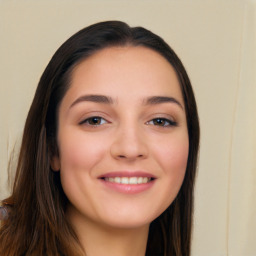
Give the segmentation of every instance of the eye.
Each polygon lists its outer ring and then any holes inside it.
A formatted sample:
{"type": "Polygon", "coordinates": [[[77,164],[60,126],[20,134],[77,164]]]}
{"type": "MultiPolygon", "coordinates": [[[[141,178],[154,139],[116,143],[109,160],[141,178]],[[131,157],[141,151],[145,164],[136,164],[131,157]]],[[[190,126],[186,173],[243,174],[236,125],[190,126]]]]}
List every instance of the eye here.
{"type": "Polygon", "coordinates": [[[94,116],[89,118],[88,118],[84,120],[79,123],[80,125],[83,124],[89,125],[92,126],[99,126],[108,122],[103,118],[98,116],[94,116]]]}
{"type": "Polygon", "coordinates": [[[164,127],[173,126],[177,126],[177,123],[174,121],[164,118],[155,118],[147,122],[147,124],[152,125],[164,127]]]}

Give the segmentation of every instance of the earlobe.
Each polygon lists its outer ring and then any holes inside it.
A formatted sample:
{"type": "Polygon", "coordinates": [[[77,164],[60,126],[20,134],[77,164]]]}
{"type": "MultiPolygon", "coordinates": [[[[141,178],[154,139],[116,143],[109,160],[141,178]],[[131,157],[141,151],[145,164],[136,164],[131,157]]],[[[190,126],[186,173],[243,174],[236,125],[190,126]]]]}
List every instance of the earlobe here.
{"type": "Polygon", "coordinates": [[[53,156],[50,162],[51,169],[54,171],[59,171],[60,169],[60,160],[58,156],[53,156]]]}

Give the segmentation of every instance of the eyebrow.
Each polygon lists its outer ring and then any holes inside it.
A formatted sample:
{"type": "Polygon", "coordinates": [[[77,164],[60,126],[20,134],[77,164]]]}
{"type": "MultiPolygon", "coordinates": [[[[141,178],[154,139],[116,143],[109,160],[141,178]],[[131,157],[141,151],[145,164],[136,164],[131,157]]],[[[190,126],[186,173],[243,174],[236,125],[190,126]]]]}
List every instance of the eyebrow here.
{"type": "Polygon", "coordinates": [[[161,96],[154,96],[147,98],[145,102],[146,105],[153,105],[165,103],[173,103],[177,104],[180,108],[184,109],[182,105],[178,100],[173,97],[161,96]]]}
{"type": "Polygon", "coordinates": [[[78,98],[71,104],[70,108],[79,103],[85,101],[93,102],[98,103],[109,104],[113,104],[113,99],[107,96],[103,95],[84,95],[78,98]]]}
{"type": "MultiPolygon", "coordinates": [[[[111,97],[103,95],[95,95],[91,94],[93,95],[84,95],[78,98],[71,104],[70,108],[77,104],[81,102],[87,101],[92,102],[106,104],[113,104],[114,101],[113,100],[111,97]]],[[[155,105],[165,103],[174,103],[178,105],[182,110],[183,108],[183,107],[181,103],[176,99],[174,97],[160,96],[153,96],[151,97],[145,99],[147,100],[143,100],[143,103],[146,105],[155,105]]]]}

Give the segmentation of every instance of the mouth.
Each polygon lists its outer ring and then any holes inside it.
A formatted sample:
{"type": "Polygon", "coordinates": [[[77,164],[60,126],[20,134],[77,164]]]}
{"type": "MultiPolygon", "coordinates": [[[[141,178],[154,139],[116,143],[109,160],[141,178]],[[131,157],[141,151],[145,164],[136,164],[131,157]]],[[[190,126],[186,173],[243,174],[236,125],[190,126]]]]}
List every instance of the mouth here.
{"type": "Polygon", "coordinates": [[[145,172],[141,171],[117,171],[119,172],[114,172],[106,173],[98,177],[98,178],[102,183],[105,187],[105,188],[119,192],[127,194],[134,194],[149,190],[154,185],[157,178],[158,177],[156,177],[150,173],[145,172]]]}
{"type": "Polygon", "coordinates": [[[105,180],[103,181],[119,184],[135,185],[140,184],[145,184],[153,181],[155,179],[152,177],[120,177],[116,176],[118,177],[102,177],[101,179],[105,180]]]}

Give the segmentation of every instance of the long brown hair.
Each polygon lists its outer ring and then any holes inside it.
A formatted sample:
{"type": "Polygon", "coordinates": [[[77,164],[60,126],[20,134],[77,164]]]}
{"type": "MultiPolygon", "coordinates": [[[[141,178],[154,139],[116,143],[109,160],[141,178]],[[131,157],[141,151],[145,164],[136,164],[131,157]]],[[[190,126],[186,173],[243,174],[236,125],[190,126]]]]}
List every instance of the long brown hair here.
{"type": "Polygon", "coordinates": [[[11,196],[1,202],[9,212],[8,218],[2,224],[0,231],[0,255],[19,256],[23,255],[52,256],[65,255],[72,256],[85,255],[74,231],[65,216],[65,212],[68,201],[62,189],[59,172],[52,172],[50,165],[50,160],[53,155],[58,153],[56,141],[56,135],[58,128],[57,118],[59,105],[70,85],[70,79],[73,70],[80,62],[103,48],[114,46],[142,46],[152,49],[162,55],[174,68],[178,77],[185,104],[189,142],[189,153],[185,178],[177,197],[164,213],[151,223],[150,228],[146,255],[185,256],[190,256],[190,247],[192,223],[193,201],[193,190],[196,170],[199,141],[199,124],[196,103],[190,81],[184,67],[175,53],[160,37],[141,27],[130,27],[125,23],[117,21],[109,21],[95,24],[81,30],[66,41],[56,52],[47,66],[40,80],[30,109],[26,120],[13,189],[11,196]]]}

